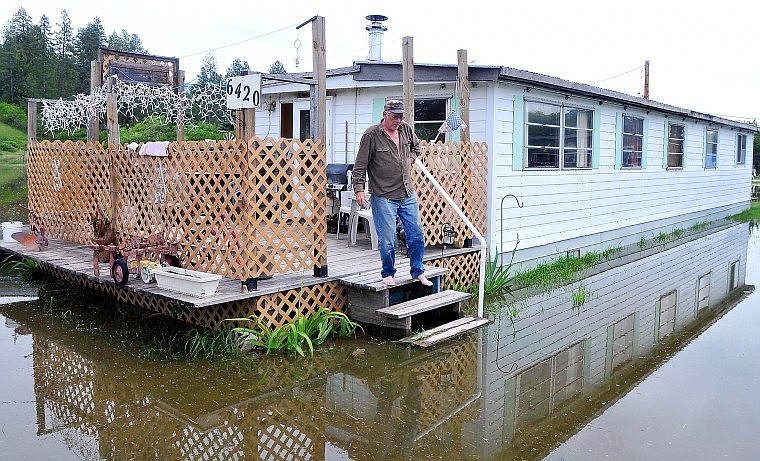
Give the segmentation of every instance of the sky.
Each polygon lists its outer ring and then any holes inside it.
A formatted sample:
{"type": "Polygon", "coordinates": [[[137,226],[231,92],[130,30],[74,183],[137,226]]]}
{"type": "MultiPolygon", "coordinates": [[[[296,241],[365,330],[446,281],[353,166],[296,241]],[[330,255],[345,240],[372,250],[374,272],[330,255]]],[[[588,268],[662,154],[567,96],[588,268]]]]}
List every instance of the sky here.
{"type": "Polygon", "coordinates": [[[650,62],[650,100],[736,120],[760,120],[760,64],[757,57],[757,24],[760,19],[760,2],[749,0],[724,0],[710,3],[675,0],[638,0],[632,3],[607,0],[559,0],[494,2],[365,0],[344,1],[284,0],[269,2],[219,0],[208,2],[167,2],[140,0],[109,2],[90,0],[1,0],[0,21],[4,26],[22,6],[37,24],[41,15],[47,15],[54,29],[65,8],[76,31],[98,16],[107,33],[124,30],[139,37],[150,54],[178,58],[188,83],[198,75],[204,57],[212,54],[222,75],[235,58],[247,61],[253,71],[267,72],[276,59],[281,61],[288,72],[311,72],[311,24],[295,28],[317,14],[325,18],[327,69],[348,66],[368,58],[367,14],[387,15],[382,60],[401,62],[403,36],[412,37],[415,63],[457,64],[457,50],[464,49],[471,64],[507,66],[635,95],[643,94],[645,60],[650,62]]]}

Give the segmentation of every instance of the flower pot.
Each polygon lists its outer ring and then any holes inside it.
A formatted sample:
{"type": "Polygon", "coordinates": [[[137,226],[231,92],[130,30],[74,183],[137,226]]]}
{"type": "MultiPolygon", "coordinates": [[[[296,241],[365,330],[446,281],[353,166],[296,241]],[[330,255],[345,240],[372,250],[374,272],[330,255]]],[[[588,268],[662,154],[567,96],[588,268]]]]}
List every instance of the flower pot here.
{"type": "Polygon", "coordinates": [[[158,288],[160,288],[197,297],[203,297],[210,296],[216,293],[222,275],[213,274],[170,266],[158,267],[152,270],[156,280],[158,288]]]}
{"type": "Polygon", "coordinates": [[[23,223],[19,221],[15,221],[11,222],[3,222],[2,224],[3,238],[3,242],[12,242],[16,241],[12,238],[12,234],[23,230],[23,223]]]}

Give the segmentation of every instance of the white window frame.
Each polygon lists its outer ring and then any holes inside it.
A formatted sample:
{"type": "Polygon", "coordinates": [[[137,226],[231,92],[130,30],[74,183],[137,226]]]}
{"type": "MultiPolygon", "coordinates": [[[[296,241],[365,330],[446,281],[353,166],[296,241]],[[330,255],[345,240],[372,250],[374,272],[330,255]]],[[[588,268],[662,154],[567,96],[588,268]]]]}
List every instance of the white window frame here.
{"type": "Polygon", "coordinates": [[[686,128],[684,124],[668,122],[668,130],[666,134],[667,138],[667,147],[666,154],[667,158],[666,161],[667,169],[683,169],[684,165],[684,157],[686,128]],[[671,127],[680,127],[682,131],[680,138],[671,137],[671,127]],[[680,156],[680,165],[671,165],[671,156],[680,156]],[[673,142],[680,143],[680,151],[671,151],[671,145],[673,142]]]}
{"type": "Polygon", "coordinates": [[[718,147],[719,131],[717,128],[705,127],[705,144],[704,167],[706,169],[717,169],[718,153],[718,147]],[[714,132],[714,143],[710,139],[710,134],[714,132]],[[712,166],[709,166],[708,159],[712,158],[712,166]]]}
{"type": "Polygon", "coordinates": [[[737,134],[737,145],[736,158],[735,160],[737,165],[744,165],[746,162],[747,140],[747,134],[737,134]]]}
{"type": "Polygon", "coordinates": [[[622,136],[621,159],[620,157],[621,165],[621,169],[643,169],[643,157],[644,135],[644,128],[645,118],[637,116],[622,114],[622,129],[621,127],[622,136]],[[626,123],[626,119],[633,119],[641,121],[641,133],[627,133],[625,129],[626,123]],[[626,137],[635,138],[641,138],[641,150],[626,150],[626,137]],[[625,160],[625,156],[626,152],[629,152],[633,155],[638,153],[639,165],[626,165],[625,160]]]}
{"type": "Polygon", "coordinates": [[[596,115],[594,109],[580,105],[566,104],[559,102],[531,98],[525,100],[524,127],[524,135],[525,143],[523,151],[525,170],[589,170],[593,168],[594,142],[594,118],[596,115]],[[558,157],[557,162],[557,166],[530,166],[530,161],[528,153],[530,148],[545,148],[545,146],[530,145],[529,126],[547,126],[559,128],[559,146],[556,148],[558,157]],[[578,150],[589,150],[588,165],[570,167],[565,165],[564,159],[566,152],[565,142],[566,130],[574,130],[584,133],[590,133],[590,145],[583,147],[567,147],[568,150],[575,151],[576,157],[576,163],[584,163],[579,161],[578,150]],[[543,125],[529,122],[529,107],[531,103],[538,104],[545,104],[559,107],[560,118],[559,125],[543,125]],[[574,109],[591,113],[590,128],[566,127],[565,118],[567,109],[574,109]]]}

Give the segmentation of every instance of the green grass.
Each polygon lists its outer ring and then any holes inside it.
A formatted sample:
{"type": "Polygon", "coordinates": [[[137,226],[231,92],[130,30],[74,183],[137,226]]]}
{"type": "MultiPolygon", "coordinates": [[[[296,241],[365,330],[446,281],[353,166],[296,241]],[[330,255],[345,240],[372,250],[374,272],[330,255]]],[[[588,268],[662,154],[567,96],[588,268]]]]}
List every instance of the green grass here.
{"type": "Polygon", "coordinates": [[[573,307],[578,308],[585,304],[591,294],[590,290],[581,284],[573,291],[571,295],[573,303],[573,307]]]}
{"type": "Polygon", "coordinates": [[[3,162],[12,161],[15,163],[23,163],[23,159],[26,143],[26,133],[1,122],[0,123],[0,153],[3,162]]]}
{"type": "Polygon", "coordinates": [[[550,263],[542,264],[531,270],[524,272],[518,273],[515,277],[516,282],[521,286],[530,287],[547,287],[566,283],[571,281],[576,273],[582,270],[595,266],[601,262],[602,257],[599,253],[593,252],[588,252],[579,258],[571,257],[562,257],[550,263]]]}
{"type": "Polygon", "coordinates": [[[740,222],[755,222],[760,220],[760,202],[752,202],[750,208],[745,210],[740,213],[727,217],[728,219],[740,222]]]}

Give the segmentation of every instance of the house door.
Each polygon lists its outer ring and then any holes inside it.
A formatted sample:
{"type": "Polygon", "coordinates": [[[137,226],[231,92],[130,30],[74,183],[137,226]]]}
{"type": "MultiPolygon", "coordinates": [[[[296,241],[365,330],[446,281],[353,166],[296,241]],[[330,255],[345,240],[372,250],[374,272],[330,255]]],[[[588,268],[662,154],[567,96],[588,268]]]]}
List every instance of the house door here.
{"type": "MultiPolygon", "coordinates": [[[[310,138],[310,100],[307,98],[294,100],[293,105],[293,112],[292,116],[293,124],[293,137],[302,140],[310,138]]],[[[333,125],[332,111],[333,97],[326,97],[326,124],[325,143],[328,161],[331,161],[333,125]]]]}

